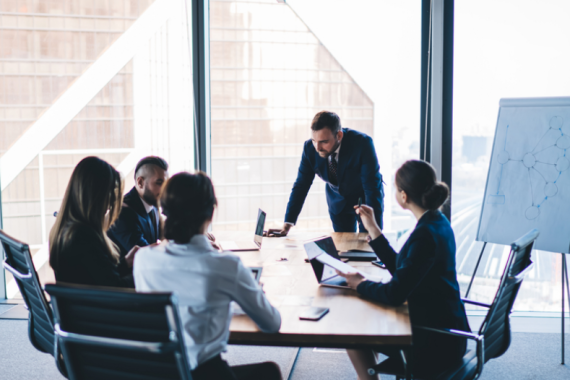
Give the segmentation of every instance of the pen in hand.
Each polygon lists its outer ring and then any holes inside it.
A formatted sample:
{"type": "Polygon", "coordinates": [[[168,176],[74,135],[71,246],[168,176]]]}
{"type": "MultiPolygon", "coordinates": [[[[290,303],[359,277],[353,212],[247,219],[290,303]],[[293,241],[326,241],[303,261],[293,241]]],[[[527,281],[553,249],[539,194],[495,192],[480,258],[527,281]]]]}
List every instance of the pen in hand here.
{"type": "MultiPolygon", "coordinates": [[[[360,210],[360,208],[362,204],[362,197],[359,197],[358,202],[358,207],[360,210]]],[[[357,214],[357,216],[359,224],[362,224],[362,222],[359,214],[357,214]]]]}

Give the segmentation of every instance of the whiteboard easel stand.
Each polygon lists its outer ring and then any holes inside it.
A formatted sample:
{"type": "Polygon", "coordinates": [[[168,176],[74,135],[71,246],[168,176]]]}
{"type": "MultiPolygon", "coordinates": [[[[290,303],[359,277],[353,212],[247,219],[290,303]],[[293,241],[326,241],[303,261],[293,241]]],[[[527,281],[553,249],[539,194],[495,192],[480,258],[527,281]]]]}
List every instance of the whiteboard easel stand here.
{"type": "Polygon", "coordinates": [[[474,279],[484,252],[487,242],[484,242],[483,246],[481,251],[477,262],[474,270],[468,287],[465,296],[465,298],[467,298],[469,294],[471,288],[474,281],[474,279]]]}
{"type": "MultiPolygon", "coordinates": [[[[570,154],[567,158],[566,151],[570,149],[570,132],[562,129],[570,126],[570,97],[542,97],[538,98],[502,98],[499,103],[499,109],[493,146],[476,240],[499,244],[506,244],[528,228],[530,223],[540,215],[539,207],[543,202],[557,194],[559,185],[555,185],[564,170],[570,172],[570,154]],[[519,161],[528,169],[532,203],[530,206],[521,200],[519,188],[528,186],[517,181],[506,184],[501,181],[503,177],[503,166],[510,161],[519,161]],[[551,163],[559,173],[557,179],[549,182],[534,166],[537,161],[535,155],[552,147],[557,147],[559,155],[564,150],[564,156],[556,155],[556,164],[551,163]],[[531,168],[538,172],[549,187],[548,192],[545,186],[545,196],[539,204],[534,203],[535,198],[532,191],[533,183],[530,173],[531,168]],[[511,209],[503,208],[503,212],[498,216],[491,217],[492,210],[500,205],[504,205],[506,194],[511,200],[511,209]],[[535,152],[543,140],[552,130],[556,133],[555,140],[550,140],[550,145],[542,146],[540,152],[535,152]],[[510,154],[516,151],[524,154],[522,160],[513,159],[510,154]],[[525,220],[515,208],[522,206],[524,211],[525,220]],[[501,227],[507,223],[514,224],[505,230],[501,227]],[[544,130],[542,137],[539,128],[544,130]],[[497,206],[484,207],[488,204],[497,206]]],[[[570,211],[570,203],[560,197],[556,197],[558,203],[548,212],[543,215],[542,220],[532,223],[534,228],[549,230],[549,243],[543,248],[537,243],[534,248],[554,253],[568,252],[569,243],[567,227],[567,216],[570,211]],[[554,229],[551,223],[556,223],[554,229]]],[[[566,255],[562,253],[562,291],[561,296],[562,322],[562,365],[565,361],[564,355],[565,311],[565,283],[570,305],[570,286],[566,255]]]]}
{"type": "Polygon", "coordinates": [[[562,289],[562,311],[561,320],[562,318],[561,328],[562,334],[561,339],[562,355],[561,364],[564,365],[565,363],[565,308],[564,299],[565,283],[570,307],[570,286],[568,278],[568,271],[566,263],[566,255],[562,252],[562,271],[561,275],[562,289]]]}

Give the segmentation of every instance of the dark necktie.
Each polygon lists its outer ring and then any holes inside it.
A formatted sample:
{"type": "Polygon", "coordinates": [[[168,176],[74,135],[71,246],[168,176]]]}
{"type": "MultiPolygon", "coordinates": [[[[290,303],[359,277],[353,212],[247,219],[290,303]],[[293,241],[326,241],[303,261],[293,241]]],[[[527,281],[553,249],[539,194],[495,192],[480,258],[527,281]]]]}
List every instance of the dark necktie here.
{"type": "Polygon", "coordinates": [[[153,244],[157,239],[157,223],[156,216],[154,208],[149,212],[149,214],[152,224],[152,228],[151,230],[153,234],[153,237],[154,241],[148,243],[153,244]]]}
{"type": "Polygon", "coordinates": [[[329,162],[329,182],[334,185],[336,186],[338,184],[337,171],[337,167],[338,165],[335,158],[337,153],[335,152],[336,153],[332,153],[331,158],[329,162]]]}

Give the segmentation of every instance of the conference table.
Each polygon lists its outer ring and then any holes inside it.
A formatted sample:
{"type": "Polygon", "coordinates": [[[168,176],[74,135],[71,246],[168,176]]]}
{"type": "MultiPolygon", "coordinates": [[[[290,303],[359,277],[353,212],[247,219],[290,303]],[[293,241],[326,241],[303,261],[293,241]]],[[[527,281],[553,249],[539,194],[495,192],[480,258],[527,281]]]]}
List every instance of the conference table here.
{"type": "MultiPolygon", "coordinates": [[[[240,257],[246,266],[263,268],[261,279],[265,293],[269,300],[281,313],[282,323],[279,333],[271,334],[263,333],[246,314],[234,315],[231,322],[229,344],[242,345],[347,348],[371,348],[388,345],[409,348],[412,342],[411,328],[407,304],[397,307],[382,305],[376,302],[362,298],[354,290],[319,286],[310,263],[305,262],[306,255],[303,244],[307,241],[323,235],[292,231],[288,237],[264,237],[261,250],[257,251],[233,252],[240,257]],[[299,314],[305,309],[312,306],[326,307],[331,310],[319,322],[299,320],[299,314]]],[[[390,280],[390,273],[386,270],[373,265],[369,262],[350,261],[349,264],[366,274],[371,280],[385,282],[390,280]]],[[[247,239],[247,233],[227,232],[216,232],[217,241],[242,240],[247,239]]],[[[353,234],[345,236],[353,240],[363,240],[367,234],[353,234]]],[[[342,243],[336,233],[337,245],[342,243]]]]}

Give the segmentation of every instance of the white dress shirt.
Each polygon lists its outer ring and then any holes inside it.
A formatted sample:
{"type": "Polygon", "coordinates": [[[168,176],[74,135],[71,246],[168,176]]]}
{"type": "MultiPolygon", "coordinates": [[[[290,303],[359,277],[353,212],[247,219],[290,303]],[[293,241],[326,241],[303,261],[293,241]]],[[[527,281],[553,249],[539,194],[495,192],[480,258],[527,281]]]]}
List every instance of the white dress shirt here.
{"type": "MultiPolygon", "coordinates": [[[[340,142],[339,145],[335,151],[336,155],[335,160],[338,166],[339,159],[339,155],[341,144],[340,142]]],[[[332,157],[332,153],[328,158],[329,164],[333,158],[332,157]]]]}
{"type": "Polygon", "coordinates": [[[229,333],[229,327],[232,316],[230,302],[235,301],[252,319],[262,331],[270,333],[278,332],[281,324],[280,312],[270,304],[262,290],[253,278],[249,269],[245,267],[239,258],[234,255],[218,253],[204,235],[194,235],[189,244],[177,244],[170,241],[162,245],[142,248],[137,252],[134,262],[134,277],[137,291],[170,291],[176,293],[179,304],[179,313],[184,332],[185,344],[192,369],[226,350],[229,333]]]}

